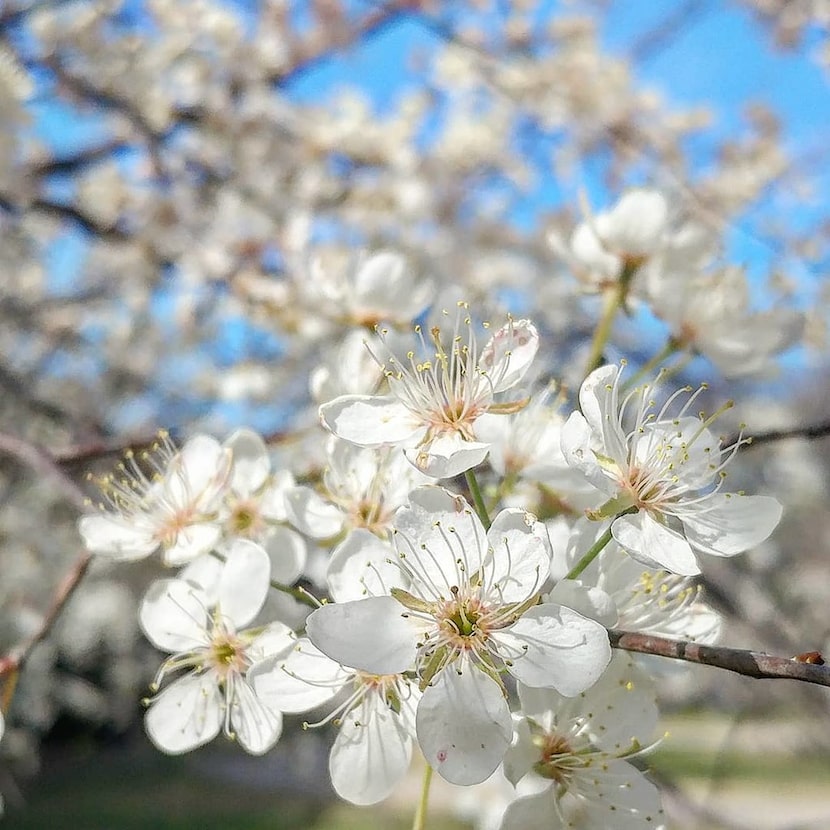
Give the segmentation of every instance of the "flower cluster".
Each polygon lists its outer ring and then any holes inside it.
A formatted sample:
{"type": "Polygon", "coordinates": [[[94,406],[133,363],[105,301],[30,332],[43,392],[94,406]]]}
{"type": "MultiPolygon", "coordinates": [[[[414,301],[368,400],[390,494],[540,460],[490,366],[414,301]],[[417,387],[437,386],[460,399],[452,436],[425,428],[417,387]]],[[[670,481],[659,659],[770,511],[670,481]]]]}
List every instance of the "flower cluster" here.
{"type": "MultiPolygon", "coordinates": [[[[151,585],[140,607],[140,624],[149,641],[168,655],[157,672],[147,704],[146,729],[153,743],[168,754],[190,751],[222,733],[253,755],[267,752],[280,738],[284,717],[327,707],[327,713],[305,727],[337,726],[328,766],[335,792],[357,805],[386,799],[406,774],[416,747],[430,767],[450,783],[471,787],[500,774],[515,787],[504,807],[501,827],[654,828],[663,824],[659,791],[628,759],[649,749],[657,719],[653,687],[643,668],[610,648],[607,626],[713,642],[720,632],[719,618],[699,596],[697,554],[732,556],[767,539],[781,516],[774,498],[725,492],[726,469],[743,439],[724,448],[711,430],[716,416],[689,413],[705,389],[683,388],[662,398],[659,382],[626,388],[622,367],[605,365],[588,374],[579,391],[579,410],[566,413],[566,395],[535,394],[528,380],[540,337],[530,320],[509,318],[480,346],[467,304],[460,303],[447,335],[439,325],[415,327],[419,345],[400,361],[385,336],[366,344],[383,378],[375,393],[345,393],[319,406],[320,421],[330,435],[317,446],[319,460],[304,469],[275,469],[263,438],[240,429],[223,443],[197,435],[177,449],[167,436],[99,481],[105,501],[78,526],[90,551],[124,561],[161,551],[162,563],[182,570],[151,585]],[[313,609],[306,616],[274,615],[265,602],[270,587],[313,609]],[[466,488],[452,480],[464,472],[466,488]]],[[[640,268],[647,243],[618,234],[620,268],[640,268]]],[[[609,245],[614,216],[596,220],[609,245]]],[[[369,260],[363,268],[391,267],[388,261],[369,260]]]]}

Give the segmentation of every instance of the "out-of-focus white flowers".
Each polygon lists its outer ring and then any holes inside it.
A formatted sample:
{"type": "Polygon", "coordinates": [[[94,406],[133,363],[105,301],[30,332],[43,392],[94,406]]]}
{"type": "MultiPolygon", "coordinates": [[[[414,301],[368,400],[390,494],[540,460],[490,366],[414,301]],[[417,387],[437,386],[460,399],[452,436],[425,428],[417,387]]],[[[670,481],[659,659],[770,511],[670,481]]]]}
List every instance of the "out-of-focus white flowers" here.
{"type": "Polygon", "coordinates": [[[752,308],[750,288],[745,274],[740,268],[730,267],[705,275],[684,270],[664,275],[662,280],[655,282],[652,292],[652,302],[655,313],[666,322],[678,347],[698,353],[709,359],[725,377],[757,376],[769,372],[773,357],[793,345],[801,335],[804,324],[804,314],[792,309],[780,307],[759,313],[752,308]]]}
{"type": "Polygon", "coordinates": [[[660,192],[644,189],[627,191],[611,210],[587,217],[573,232],[568,243],[564,243],[555,233],[549,236],[550,243],[572,268],[585,291],[599,291],[618,282],[627,274],[628,279],[651,257],[657,254],[668,244],[669,218],[668,204],[660,192]]]}

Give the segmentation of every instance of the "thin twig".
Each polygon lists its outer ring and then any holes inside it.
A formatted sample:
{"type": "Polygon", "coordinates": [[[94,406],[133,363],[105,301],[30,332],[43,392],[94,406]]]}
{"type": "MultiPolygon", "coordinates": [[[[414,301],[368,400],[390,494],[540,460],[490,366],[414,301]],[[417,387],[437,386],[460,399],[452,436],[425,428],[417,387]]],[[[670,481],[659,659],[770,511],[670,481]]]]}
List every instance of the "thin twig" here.
{"type": "Polygon", "coordinates": [[[77,558],[69,570],[64,576],[53,596],[49,607],[37,631],[29,638],[21,644],[14,647],[5,655],[0,658],[0,678],[16,673],[25,663],[38,643],[46,637],[54,625],[61,612],[86,573],[92,559],[92,554],[84,551],[77,558]]]}
{"type": "MultiPolygon", "coordinates": [[[[750,448],[793,438],[817,439],[830,436],[830,422],[823,422],[814,424],[774,430],[755,434],[751,436],[751,441],[743,447],[744,451],[750,448]]],[[[726,447],[733,443],[736,437],[725,442],[726,447]]]]}
{"type": "Polygon", "coordinates": [[[784,678],[830,687],[830,666],[804,662],[795,657],[789,658],[770,655],[760,652],[681,641],[634,632],[611,629],[609,635],[612,647],[640,653],[651,654],[721,668],[745,676],[761,679],[784,678]]]}
{"type": "MultiPolygon", "coordinates": [[[[0,678],[17,673],[39,642],[47,636],[66,603],[72,595],[85,574],[91,561],[91,554],[85,551],[78,556],[57,587],[39,628],[31,637],[9,650],[7,654],[0,657],[0,678]]],[[[86,509],[87,501],[84,491],[74,480],[64,473],[59,465],[49,453],[39,447],[16,436],[0,433],[0,452],[16,459],[37,474],[48,476],[56,482],[70,502],[81,509],[86,509]]]]}
{"type": "Polygon", "coordinates": [[[0,432],[0,453],[5,454],[14,458],[37,473],[48,476],[56,482],[69,501],[80,509],[85,510],[88,504],[85,492],[75,481],[64,473],[59,465],[49,453],[39,447],[16,436],[0,432]]]}

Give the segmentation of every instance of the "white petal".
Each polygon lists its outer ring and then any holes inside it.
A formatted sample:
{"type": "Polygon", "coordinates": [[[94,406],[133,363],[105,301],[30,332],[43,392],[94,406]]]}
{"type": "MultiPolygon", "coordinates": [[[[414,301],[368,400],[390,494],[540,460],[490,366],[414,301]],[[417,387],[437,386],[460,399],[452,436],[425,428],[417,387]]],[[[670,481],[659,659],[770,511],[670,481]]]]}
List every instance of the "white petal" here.
{"type": "Polygon", "coordinates": [[[246,497],[258,490],[264,485],[269,474],[271,465],[267,447],[260,435],[249,429],[241,429],[236,431],[225,441],[224,446],[230,449],[232,454],[232,469],[230,481],[230,486],[233,491],[240,496],[246,497]]]}
{"type": "Polygon", "coordinates": [[[590,484],[610,496],[616,495],[619,486],[600,467],[593,449],[594,433],[588,422],[582,414],[575,411],[568,418],[562,428],[560,441],[563,455],[568,465],[582,473],[590,484]]]}
{"type": "Polygon", "coordinates": [[[337,436],[360,446],[375,447],[415,442],[424,429],[422,422],[414,417],[408,410],[393,397],[350,395],[343,395],[328,403],[322,405],[319,409],[320,418],[324,426],[337,436]]]}
{"type": "Polygon", "coordinates": [[[407,272],[407,262],[403,256],[393,251],[380,251],[368,257],[357,269],[354,286],[358,301],[364,304],[369,303],[373,308],[394,309],[398,307],[408,288],[412,287],[412,277],[407,272]]]}
{"type": "Polygon", "coordinates": [[[271,564],[271,579],[289,586],[301,576],[305,568],[307,555],[307,547],[305,539],[292,529],[280,526],[270,528],[262,543],[269,557],[271,564]]]}
{"type": "Polygon", "coordinates": [[[511,628],[496,632],[491,636],[501,646],[505,643],[510,648],[499,651],[519,655],[514,658],[509,670],[518,680],[530,686],[552,687],[565,696],[574,696],[588,688],[599,678],[610,661],[611,653],[607,632],[603,626],[567,608],[552,604],[545,604],[532,607],[511,628]]]}
{"type": "Polygon", "coordinates": [[[460,433],[453,432],[441,435],[416,447],[405,450],[406,457],[415,468],[424,475],[437,479],[452,478],[477,466],[486,458],[491,444],[465,440],[460,433]]]}
{"type": "Polygon", "coordinates": [[[609,248],[617,251],[635,255],[650,254],[656,251],[664,235],[668,217],[668,206],[665,199],[659,192],[645,189],[635,189],[626,193],[608,214],[600,235],[609,248]]]}
{"type": "MultiPolygon", "coordinates": [[[[509,803],[502,818],[499,830],[529,830],[537,828],[555,828],[556,815],[555,796],[551,786],[541,792],[530,795],[519,797],[509,803]]],[[[606,825],[597,825],[597,830],[601,827],[605,830],[606,825]]],[[[613,830],[618,830],[615,825],[613,830]]]]}
{"type": "Polygon", "coordinates": [[[659,718],[654,685],[651,679],[632,659],[628,653],[616,651],[607,669],[600,680],[586,692],[580,707],[584,711],[591,711],[593,716],[589,726],[593,741],[600,748],[620,754],[630,749],[634,741],[645,747],[653,741],[659,718]]]}
{"type": "Polygon", "coordinates": [[[187,442],[173,461],[164,482],[164,490],[178,505],[196,505],[202,510],[208,510],[227,484],[230,475],[232,458],[230,450],[224,448],[212,437],[198,434],[187,442]]]}
{"type": "Polygon", "coordinates": [[[290,652],[256,663],[248,672],[247,679],[258,696],[268,705],[285,713],[293,714],[306,712],[331,700],[354,677],[354,672],[345,669],[322,653],[304,637],[297,642],[290,652]]]}
{"type": "Polygon", "coordinates": [[[450,589],[468,580],[481,566],[483,557],[487,551],[486,531],[480,521],[464,498],[439,487],[426,485],[410,492],[410,503],[397,512],[394,523],[398,533],[394,540],[397,548],[406,559],[408,567],[427,586],[437,586],[447,599],[450,595],[450,589]],[[428,550],[428,555],[420,554],[423,549],[428,550]]]}
{"type": "Polygon", "coordinates": [[[267,553],[261,546],[244,539],[235,539],[230,546],[219,583],[218,602],[222,615],[231,621],[238,630],[253,620],[262,607],[269,589],[271,563],[267,553]]]}
{"type": "Polygon", "coordinates": [[[595,770],[590,778],[580,781],[583,798],[578,801],[562,800],[567,821],[572,815],[574,810],[586,827],[612,827],[616,830],[653,830],[663,825],[660,793],[655,786],[638,770],[626,761],[610,760],[604,764],[602,770],[595,770]]]}
{"type": "Polygon", "coordinates": [[[497,586],[502,602],[507,603],[523,601],[540,590],[547,579],[550,570],[551,552],[543,535],[544,529],[533,514],[517,508],[510,508],[502,511],[495,518],[487,536],[491,552],[484,566],[484,579],[489,586],[497,586]]]}
{"type": "Polygon", "coordinates": [[[174,544],[163,551],[163,562],[169,566],[181,566],[191,561],[198,556],[214,549],[219,541],[221,534],[220,526],[206,523],[207,524],[195,524],[184,528],[178,533],[174,544]]]}
{"type": "Polygon", "coordinates": [[[263,628],[257,636],[252,640],[247,649],[247,654],[252,663],[272,657],[285,657],[296,644],[297,640],[292,629],[282,622],[275,620],[263,628]]]}
{"type": "Polygon", "coordinates": [[[395,562],[398,556],[392,547],[367,530],[361,528],[351,532],[344,541],[333,550],[327,569],[327,580],[331,596],[337,602],[346,602],[390,593],[391,588],[396,586],[405,587],[401,571],[395,562]]]}
{"type": "Polygon", "coordinates": [[[749,549],[767,539],[778,524],[782,514],[782,505],[773,497],[717,493],[705,500],[695,512],[681,515],[687,539],[693,547],[702,551],[721,556],[731,556],[749,549]]]}
{"type": "Polygon", "coordinates": [[[433,684],[426,689],[418,706],[416,724],[418,740],[427,763],[449,782],[465,786],[482,782],[498,767],[510,743],[512,734],[512,722],[507,702],[498,684],[485,674],[467,663],[459,661],[440,672],[433,684]]]}
{"type": "Polygon", "coordinates": [[[562,605],[576,611],[586,617],[595,620],[605,627],[610,627],[616,625],[618,620],[618,613],[616,604],[606,591],[594,586],[583,585],[579,580],[569,579],[560,579],[547,596],[547,601],[562,605]]]}
{"type": "Polygon", "coordinates": [[[189,751],[210,741],[218,734],[224,720],[224,702],[213,672],[198,674],[190,674],[175,681],[154,700],[145,716],[145,728],[151,740],[160,750],[169,754],[179,754],[189,751]]]}
{"type": "Polygon", "coordinates": [[[337,535],[342,529],[345,518],[344,512],[340,508],[323,498],[309,487],[301,486],[288,490],[285,494],[285,506],[288,519],[299,531],[314,539],[324,539],[337,535]]]}
{"type": "Polygon", "coordinates": [[[624,432],[619,421],[618,381],[620,368],[613,365],[605,365],[594,370],[582,383],[579,394],[580,409],[596,437],[600,439],[602,446],[602,453],[617,462],[623,462],[627,457],[628,452],[624,432]]]}
{"type": "Polygon", "coordinates": [[[637,513],[617,518],[612,525],[613,538],[634,558],[651,568],[662,568],[671,572],[683,575],[695,575],[701,572],[691,547],[683,536],[654,519],[648,512],[641,511],[637,513]]]}
{"type": "Polygon", "coordinates": [[[259,699],[245,680],[237,677],[234,687],[234,697],[232,702],[231,725],[235,737],[243,748],[250,754],[260,755],[266,752],[275,745],[281,734],[283,719],[280,711],[267,705],[259,699]]]}
{"type": "Polygon", "coordinates": [[[333,787],[339,796],[352,803],[360,805],[374,804],[386,798],[408,772],[412,751],[412,740],[397,716],[376,693],[368,693],[361,705],[344,716],[329,757],[329,769],[333,787]]]}
{"type": "Polygon", "coordinates": [[[494,384],[492,391],[497,393],[513,387],[523,378],[530,366],[537,352],[539,344],[539,337],[537,329],[529,320],[521,319],[502,326],[491,338],[482,350],[478,363],[479,368],[484,371],[494,384]]]}
{"type": "Polygon", "coordinates": [[[202,554],[195,559],[179,572],[177,578],[197,585],[204,593],[207,599],[208,607],[214,607],[218,601],[220,581],[224,564],[221,559],[210,554],[202,554]]]}
{"type": "Polygon", "coordinates": [[[179,579],[156,580],[146,592],[139,611],[139,622],[145,634],[157,648],[173,653],[190,650],[197,646],[208,644],[208,599],[199,588],[179,579]]]}
{"type": "MultiPolygon", "coordinates": [[[[513,714],[512,718],[514,730],[511,744],[506,753],[503,760],[503,766],[505,777],[515,786],[532,768],[539,759],[539,748],[534,744],[527,718],[513,714]]],[[[522,709],[525,714],[532,716],[534,710],[522,709]]],[[[545,691],[550,693],[550,689],[545,691]]]]}
{"type": "Polygon", "coordinates": [[[85,545],[92,553],[108,555],[116,559],[125,561],[143,558],[153,553],[159,546],[159,542],[146,527],[138,526],[132,521],[115,514],[102,514],[82,516],[78,523],[78,528],[85,545]]]}
{"type": "Polygon", "coordinates": [[[411,669],[417,652],[418,629],[408,617],[405,608],[389,595],[344,603],[331,603],[312,612],[307,619],[306,628],[309,639],[325,654],[342,664],[374,674],[397,674],[411,669]]]}
{"type": "Polygon", "coordinates": [[[285,502],[285,493],[297,485],[291,472],[287,470],[278,470],[272,476],[268,485],[259,498],[259,508],[262,516],[272,521],[278,522],[287,521],[287,516],[285,502]]]}

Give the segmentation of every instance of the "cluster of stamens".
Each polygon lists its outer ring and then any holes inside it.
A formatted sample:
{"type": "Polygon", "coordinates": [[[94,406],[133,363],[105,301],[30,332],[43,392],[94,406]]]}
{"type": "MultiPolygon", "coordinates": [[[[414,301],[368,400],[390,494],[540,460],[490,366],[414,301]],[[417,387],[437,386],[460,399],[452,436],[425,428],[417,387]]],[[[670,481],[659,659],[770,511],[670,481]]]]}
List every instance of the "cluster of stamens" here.
{"type": "Polygon", "coordinates": [[[127,516],[143,513],[160,495],[157,485],[166,475],[178,453],[177,449],[166,431],[159,431],[157,440],[147,449],[137,454],[132,450],[127,450],[113,472],[99,477],[88,475],[88,479],[98,485],[104,500],[98,504],[99,509],[115,511],[127,516]]]}
{"type": "MultiPolygon", "coordinates": [[[[407,352],[408,365],[400,362],[390,350],[385,361],[375,358],[383,370],[392,392],[407,409],[428,427],[427,441],[446,433],[459,433],[466,441],[475,441],[474,422],[482,414],[492,409],[495,388],[507,370],[509,359],[498,367],[499,377],[493,377],[481,357],[466,303],[459,302],[452,334],[448,344],[439,326],[430,327],[428,340],[421,326],[415,326],[414,330],[419,342],[419,349],[407,352]]],[[[516,411],[526,404],[526,400],[514,404],[499,404],[499,411],[516,411]]],[[[484,323],[483,328],[488,329],[490,323],[484,323]]],[[[444,309],[443,314],[448,317],[450,313],[444,309]]],[[[379,331],[381,338],[387,332],[379,331]]]]}

